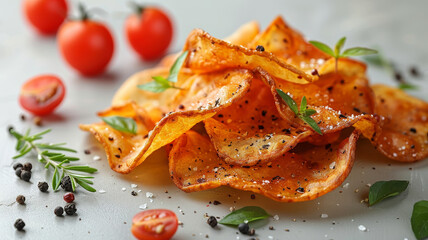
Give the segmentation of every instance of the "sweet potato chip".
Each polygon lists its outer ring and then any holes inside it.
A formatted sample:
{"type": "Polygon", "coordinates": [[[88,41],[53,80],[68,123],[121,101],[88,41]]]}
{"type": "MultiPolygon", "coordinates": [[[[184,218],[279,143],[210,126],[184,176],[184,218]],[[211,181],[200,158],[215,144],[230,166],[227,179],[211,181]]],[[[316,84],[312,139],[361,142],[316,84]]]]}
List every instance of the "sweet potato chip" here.
{"type": "Polygon", "coordinates": [[[312,75],[284,62],[271,53],[246,48],[242,46],[234,45],[211,36],[202,30],[196,29],[189,34],[184,49],[189,51],[189,55],[184,65],[186,67],[197,73],[215,71],[227,68],[243,68],[253,70],[258,67],[263,68],[273,76],[287,81],[304,84],[305,83],[317,80],[317,76],[312,75]]]}
{"type": "Polygon", "coordinates": [[[294,202],[311,200],[331,191],[340,185],[348,175],[353,165],[357,140],[359,135],[356,131],[347,138],[337,143],[320,147],[306,146],[287,153],[280,157],[272,160],[267,164],[258,164],[252,167],[241,167],[228,164],[218,157],[215,148],[207,138],[193,131],[189,131],[174,142],[169,157],[169,167],[171,176],[175,184],[184,191],[189,192],[204,190],[218,187],[224,185],[243,190],[259,193],[277,201],[288,202],[294,202]]]}
{"type": "Polygon", "coordinates": [[[318,68],[330,57],[307,42],[301,34],[287,25],[279,15],[265,30],[265,31],[255,38],[253,42],[250,45],[251,48],[256,48],[256,46],[260,45],[264,47],[265,51],[273,53],[277,57],[285,60],[287,64],[290,64],[306,72],[310,72],[314,69],[318,68]]]}
{"type": "Polygon", "coordinates": [[[226,162],[239,165],[253,165],[260,161],[277,157],[293,148],[300,141],[314,133],[310,130],[304,131],[294,127],[280,117],[275,105],[274,100],[269,88],[261,80],[253,79],[250,90],[243,98],[229,107],[222,110],[214,117],[204,121],[206,130],[219,155],[224,158],[226,162]]]}
{"type": "MultiPolygon", "coordinates": [[[[253,75],[246,70],[239,70],[239,69],[201,75],[196,75],[190,78],[200,85],[196,88],[202,95],[193,95],[193,100],[189,97],[185,102],[189,103],[182,110],[168,114],[159,121],[152,130],[146,124],[142,128],[151,130],[144,137],[140,132],[135,136],[116,131],[104,124],[81,125],[81,129],[92,132],[99,141],[103,144],[111,167],[114,171],[122,173],[128,173],[144,161],[151,153],[167,144],[171,142],[190,129],[196,124],[215,115],[220,110],[230,105],[241,98],[248,91],[253,75]],[[115,138],[120,138],[126,145],[128,141],[132,146],[130,152],[120,155],[116,155],[116,145],[105,140],[109,138],[112,131],[115,131],[115,138]],[[205,85],[201,85],[199,81],[205,81],[205,85]]],[[[117,115],[127,117],[134,117],[138,115],[140,107],[133,108],[128,105],[120,107],[115,107],[98,115],[105,116],[117,115]]],[[[192,89],[186,91],[192,91],[192,89]]]]}
{"type": "Polygon", "coordinates": [[[405,162],[414,162],[428,157],[428,103],[413,97],[407,94],[403,91],[399,89],[382,85],[372,86],[376,96],[376,104],[375,113],[381,116],[380,129],[373,137],[371,141],[380,152],[392,159],[405,162]]]}

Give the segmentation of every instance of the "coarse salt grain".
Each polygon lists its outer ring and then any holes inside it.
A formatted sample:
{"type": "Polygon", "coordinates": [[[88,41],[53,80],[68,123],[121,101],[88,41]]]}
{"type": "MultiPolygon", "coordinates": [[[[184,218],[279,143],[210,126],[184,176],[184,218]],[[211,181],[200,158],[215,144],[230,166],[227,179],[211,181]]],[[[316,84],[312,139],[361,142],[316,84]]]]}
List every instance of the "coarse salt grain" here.
{"type": "Polygon", "coordinates": [[[366,232],[367,230],[367,228],[363,225],[359,225],[358,228],[360,231],[366,232]]]}
{"type": "Polygon", "coordinates": [[[136,184],[131,184],[131,188],[137,188],[139,186],[136,184]]]}
{"type": "Polygon", "coordinates": [[[323,213],[322,215],[321,213],[321,218],[328,218],[328,214],[323,213]]]}
{"type": "Polygon", "coordinates": [[[150,192],[146,192],[146,197],[149,198],[153,198],[154,196],[154,194],[150,192]]]}
{"type": "Polygon", "coordinates": [[[144,210],[145,209],[147,208],[147,204],[146,203],[141,205],[140,204],[139,208],[144,210]]]}
{"type": "Polygon", "coordinates": [[[348,188],[350,184],[348,183],[346,183],[341,187],[347,189],[348,188]]]}
{"type": "Polygon", "coordinates": [[[124,187],[120,190],[125,191],[126,191],[126,188],[124,187]]]}
{"type": "Polygon", "coordinates": [[[93,158],[94,161],[98,161],[101,160],[101,157],[97,155],[96,154],[93,158]]]}
{"type": "Polygon", "coordinates": [[[278,215],[274,215],[273,218],[276,222],[277,221],[279,220],[279,216],[278,215]]]}
{"type": "Polygon", "coordinates": [[[102,194],[106,192],[106,191],[102,189],[98,191],[101,195],[102,194]]]}

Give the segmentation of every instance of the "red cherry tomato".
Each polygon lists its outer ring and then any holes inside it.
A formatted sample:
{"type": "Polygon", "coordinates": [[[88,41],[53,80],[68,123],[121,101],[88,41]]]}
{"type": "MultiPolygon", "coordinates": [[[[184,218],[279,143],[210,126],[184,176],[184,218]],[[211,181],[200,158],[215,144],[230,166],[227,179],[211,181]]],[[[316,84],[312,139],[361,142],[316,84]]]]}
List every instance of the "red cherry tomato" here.
{"type": "Polygon", "coordinates": [[[138,239],[143,240],[167,240],[171,238],[175,233],[177,229],[178,225],[178,221],[177,217],[174,212],[166,209],[154,209],[150,210],[143,211],[135,215],[132,220],[132,226],[131,230],[133,235],[138,239]]]}
{"type": "Polygon", "coordinates": [[[65,95],[65,87],[62,81],[58,77],[51,75],[41,75],[33,78],[28,81],[22,86],[21,91],[19,98],[19,101],[22,107],[28,111],[36,115],[45,115],[53,112],[56,107],[61,103],[65,95]]]}
{"type": "Polygon", "coordinates": [[[67,16],[68,8],[67,4],[65,0],[23,0],[23,8],[24,14],[31,25],[37,29],[40,33],[48,35],[51,34],[55,34],[60,26],[63,22],[67,16]]]}
{"type": "Polygon", "coordinates": [[[60,29],[58,35],[58,44],[61,53],[69,65],[84,75],[90,76],[100,74],[105,70],[113,55],[114,49],[114,40],[109,30],[104,24],[86,19],[87,20],[75,21],[70,21],[63,24],[60,29]]]}
{"type": "Polygon", "coordinates": [[[125,30],[128,41],[134,50],[145,60],[155,60],[164,55],[172,39],[173,33],[173,27],[170,18],[162,10],[152,7],[144,8],[143,7],[140,14],[133,14],[128,17],[125,23],[125,30]]]}

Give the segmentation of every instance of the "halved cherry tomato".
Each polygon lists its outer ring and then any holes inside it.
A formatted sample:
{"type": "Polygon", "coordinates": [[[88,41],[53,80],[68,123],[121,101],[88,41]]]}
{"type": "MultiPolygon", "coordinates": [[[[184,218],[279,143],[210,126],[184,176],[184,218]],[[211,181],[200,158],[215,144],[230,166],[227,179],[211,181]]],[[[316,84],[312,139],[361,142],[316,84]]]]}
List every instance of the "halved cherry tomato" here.
{"type": "Polygon", "coordinates": [[[153,7],[138,7],[138,13],[130,15],[125,22],[125,30],[128,41],[134,50],[145,60],[155,60],[164,55],[173,37],[173,27],[170,19],[164,11],[153,7]]]}
{"type": "Polygon", "coordinates": [[[135,215],[132,220],[132,226],[131,230],[133,235],[138,239],[143,240],[167,240],[171,238],[175,233],[177,229],[178,225],[178,221],[177,217],[174,212],[166,209],[154,209],[150,210],[143,211],[135,215]]]}
{"type": "Polygon", "coordinates": [[[90,20],[85,10],[81,7],[82,20],[77,20],[69,21],[63,24],[59,30],[57,39],[59,48],[62,55],[69,65],[84,75],[90,76],[99,74],[103,72],[112,58],[114,50],[114,41],[112,35],[107,27],[103,23],[90,20]]]}
{"type": "Polygon", "coordinates": [[[65,95],[65,87],[62,81],[57,77],[53,75],[41,75],[33,78],[28,81],[22,86],[21,91],[19,98],[19,101],[22,107],[28,111],[36,115],[45,115],[53,112],[56,107],[61,103],[65,95]]]}
{"type": "Polygon", "coordinates": [[[48,35],[49,34],[55,34],[60,26],[63,22],[67,16],[68,8],[67,4],[65,0],[24,0],[23,3],[23,8],[24,14],[31,25],[37,29],[40,33],[48,35]]]}

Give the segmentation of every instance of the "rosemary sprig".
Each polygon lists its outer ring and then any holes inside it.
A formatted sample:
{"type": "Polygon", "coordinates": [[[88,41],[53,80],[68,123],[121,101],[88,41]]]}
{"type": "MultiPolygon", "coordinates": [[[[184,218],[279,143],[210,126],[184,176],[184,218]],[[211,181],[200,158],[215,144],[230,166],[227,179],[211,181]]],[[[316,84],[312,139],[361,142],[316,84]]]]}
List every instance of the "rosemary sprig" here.
{"type": "Polygon", "coordinates": [[[307,100],[305,96],[303,97],[301,101],[300,108],[298,108],[296,103],[289,95],[285,93],[280,89],[275,89],[278,91],[277,92],[284,101],[295,114],[296,116],[305,122],[316,132],[321,135],[323,135],[321,130],[315,120],[310,116],[316,113],[316,110],[312,109],[307,109],[307,100]]]}
{"type": "Polygon", "coordinates": [[[361,47],[355,47],[347,49],[342,52],[341,51],[341,50],[345,43],[346,39],[346,37],[341,37],[343,38],[339,39],[335,46],[334,50],[327,45],[321,42],[317,41],[309,41],[311,44],[323,52],[332,57],[335,58],[335,70],[337,73],[338,65],[338,59],[340,58],[354,56],[359,56],[375,54],[377,53],[377,51],[372,49],[361,47]]]}
{"type": "Polygon", "coordinates": [[[188,54],[188,51],[184,51],[176,60],[172,66],[169,73],[169,76],[166,78],[159,76],[153,76],[152,78],[154,81],[143,84],[136,86],[140,89],[147,91],[158,93],[162,92],[170,88],[182,90],[182,88],[177,87],[173,84],[178,81],[177,77],[180,70],[188,54]]]}
{"type": "Polygon", "coordinates": [[[10,134],[17,139],[16,150],[19,153],[12,158],[14,159],[21,158],[33,150],[37,155],[38,161],[44,164],[46,169],[53,168],[54,172],[52,182],[52,187],[55,191],[59,188],[62,178],[69,175],[72,185],[73,192],[74,190],[75,192],[76,184],[91,192],[97,191],[91,186],[93,183],[90,179],[94,178],[93,176],[83,175],[78,172],[93,173],[97,171],[97,169],[88,166],[76,165],[70,165],[69,162],[74,162],[80,159],[76,157],[72,157],[60,152],[71,152],[76,153],[76,150],[65,147],[65,143],[52,144],[50,143],[37,143],[36,140],[41,140],[43,136],[51,131],[50,129],[44,131],[30,136],[30,128],[23,135],[17,132],[13,128],[9,129],[10,134]]]}

